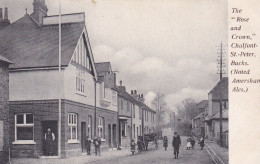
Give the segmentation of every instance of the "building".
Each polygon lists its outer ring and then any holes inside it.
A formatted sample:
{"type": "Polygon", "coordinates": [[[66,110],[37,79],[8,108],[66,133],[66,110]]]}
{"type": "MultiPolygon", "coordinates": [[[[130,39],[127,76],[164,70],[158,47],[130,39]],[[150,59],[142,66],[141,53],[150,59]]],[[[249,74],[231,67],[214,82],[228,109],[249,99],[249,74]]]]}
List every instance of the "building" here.
{"type": "Polygon", "coordinates": [[[106,78],[109,73],[97,72],[92,53],[85,25],[85,13],[66,14],[61,16],[61,70],[59,73],[59,28],[57,15],[47,16],[48,10],[44,0],[34,0],[33,5],[33,13],[25,15],[13,23],[5,27],[0,30],[0,54],[14,62],[15,64],[10,66],[10,115],[9,119],[10,127],[9,141],[12,157],[36,157],[46,156],[44,135],[49,127],[55,135],[53,156],[57,156],[60,152],[62,157],[77,156],[82,154],[85,150],[84,142],[86,136],[92,138],[96,135],[102,139],[102,148],[107,149],[116,145],[117,140],[115,136],[115,132],[117,128],[117,100],[115,92],[106,85],[108,84],[106,78]],[[61,110],[61,117],[59,120],[59,106],[61,110]]]}
{"type": "Polygon", "coordinates": [[[0,98],[0,152],[5,152],[6,154],[9,150],[9,65],[13,63],[12,62],[6,58],[0,55],[0,98]]]}
{"type": "Polygon", "coordinates": [[[205,113],[208,109],[208,100],[204,100],[200,102],[201,103],[196,104],[196,110],[195,108],[196,113],[199,113],[196,117],[192,119],[192,133],[197,136],[204,136],[205,134],[205,113]]]}
{"type": "Polygon", "coordinates": [[[222,95],[222,114],[223,116],[222,120],[223,128],[223,132],[228,131],[228,84],[228,78],[226,77],[224,77],[221,82],[220,80],[208,94],[208,107],[206,111],[205,112],[205,137],[211,140],[219,140],[218,135],[218,134],[220,131],[219,125],[220,119],[219,115],[220,109],[220,86],[222,91],[221,97],[222,95]]]}

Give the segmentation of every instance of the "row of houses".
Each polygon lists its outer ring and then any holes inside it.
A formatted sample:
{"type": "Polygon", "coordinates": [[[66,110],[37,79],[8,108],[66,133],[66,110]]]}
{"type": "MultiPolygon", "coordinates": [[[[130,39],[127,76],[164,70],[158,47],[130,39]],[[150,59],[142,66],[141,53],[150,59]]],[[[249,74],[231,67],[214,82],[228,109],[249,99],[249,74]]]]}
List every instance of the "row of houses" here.
{"type": "Polygon", "coordinates": [[[155,111],[144,104],[144,99],[143,94],[138,94],[136,90],[132,90],[130,94],[127,91],[121,80],[119,85],[116,84],[116,75],[113,71],[110,62],[95,63],[85,24],[85,13],[77,13],[61,15],[61,60],[59,60],[59,19],[58,15],[47,16],[48,10],[44,0],[33,0],[33,14],[27,13],[15,22],[11,24],[8,18],[8,9],[5,7],[4,17],[1,16],[3,11],[0,7],[0,98],[1,102],[0,107],[0,151],[8,152],[10,150],[11,157],[38,157],[45,156],[44,151],[44,135],[49,127],[51,128],[55,136],[54,147],[54,155],[58,155],[60,151],[60,157],[78,156],[85,152],[85,144],[86,136],[92,139],[96,136],[100,137],[102,142],[101,149],[116,148],[120,148],[129,146],[131,140],[148,133],[153,133],[155,128],[155,111]],[[61,64],[61,70],[59,71],[59,61],[61,64]]]}
{"type": "Polygon", "coordinates": [[[219,135],[220,131],[220,94],[222,97],[222,130],[223,134],[224,146],[228,147],[228,108],[229,110],[228,101],[228,77],[224,77],[223,79],[218,82],[208,94],[208,100],[204,100],[197,104],[196,107],[198,111],[200,111],[198,115],[192,120],[192,125],[193,133],[198,136],[206,136],[204,137],[210,140],[219,141],[220,137],[219,135]],[[221,95],[220,92],[220,86],[221,88],[221,95]]]}

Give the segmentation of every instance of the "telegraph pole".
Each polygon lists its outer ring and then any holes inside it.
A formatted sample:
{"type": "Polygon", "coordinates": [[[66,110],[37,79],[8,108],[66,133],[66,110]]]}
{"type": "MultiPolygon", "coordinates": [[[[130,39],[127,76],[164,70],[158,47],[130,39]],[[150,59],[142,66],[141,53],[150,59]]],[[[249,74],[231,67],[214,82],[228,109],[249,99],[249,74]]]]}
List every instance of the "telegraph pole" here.
{"type": "Polygon", "coordinates": [[[218,66],[219,64],[219,71],[218,69],[220,76],[220,82],[219,80],[220,86],[219,90],[220,96],[220,139],[219,137],[220,146],[223,146],[223,136],[222,132],[223,134],[222,115],[222,98],[223,100],[222,95],[222,82],[223,84],[222,78],[224,73],[223,72],[223,67],[225,67],[225,65],[223,63],[223,45],[221,42],[220,47],[220,53],[218,53],[219,55],[218,66]]]}

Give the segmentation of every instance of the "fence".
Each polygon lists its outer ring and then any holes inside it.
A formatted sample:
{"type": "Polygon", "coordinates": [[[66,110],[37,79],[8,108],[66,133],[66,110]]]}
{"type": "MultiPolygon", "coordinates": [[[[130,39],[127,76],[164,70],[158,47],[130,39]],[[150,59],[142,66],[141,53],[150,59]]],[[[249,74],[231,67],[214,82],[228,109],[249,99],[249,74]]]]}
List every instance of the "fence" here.
{"type": "MultiPolygon", "coordinates": [[[[228,148],[229,146],[228,147],[229,143],[228,133],[229,134],[228,132],[223,132],[222,135],[222,142],[223,140],[222,144],[224,144],[221,146],[228,148]]],[[[218,144],[220,144],[220,133],[218,133],[217,136],[218,140],[218,144]]]]}

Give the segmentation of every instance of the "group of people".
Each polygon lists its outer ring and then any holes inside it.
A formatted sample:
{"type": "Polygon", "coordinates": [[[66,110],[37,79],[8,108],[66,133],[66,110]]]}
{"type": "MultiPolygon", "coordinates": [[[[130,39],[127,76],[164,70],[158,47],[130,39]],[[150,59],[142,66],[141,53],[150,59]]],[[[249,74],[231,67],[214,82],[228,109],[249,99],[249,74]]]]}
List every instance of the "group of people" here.
{"type": "MultiPolygon", "coordinates": [[[[187,145],[186,150],[194,149],[195,143],[196,143],[194,137],[190,135],[189,137],[188,135],[187,141],[187,145]]],[[[204,146],[204,137],[202,136],[199,140],[198,144],[200,145],[201,149],[202,150],[204,146]]]]}
{"type": "MultiPolygon", "coordinates": [[[[100,157],[101,153],[100,149],[101,143],[101,139],[98,137],[94,137],[93,144],[95,148],[95,153],[96,157],[98,154],[100,157]]],[[[91,145],[92,141],[87,135],[85,144],[87,151],[87,155],[91,155],[91,145]]]]}
{"type": "MultiPolygon", "coordinates": [[[[139,136],[137,141],[137,145],[135,142],[135,140],[132,140],[130,146],[131,144],[131,151],[133,156],[136,150],[136,144],[137,146],[137,150],[138,154],[141,154],[143,150],[147,151],[148,149],[148,140],[141,136],[139,136]]],[[[156,150],[158,147],[158,139],[156,136],[154,139],[154,143],[156,150]]]]}

